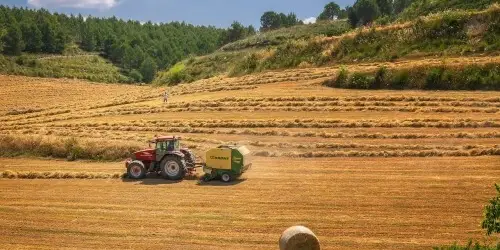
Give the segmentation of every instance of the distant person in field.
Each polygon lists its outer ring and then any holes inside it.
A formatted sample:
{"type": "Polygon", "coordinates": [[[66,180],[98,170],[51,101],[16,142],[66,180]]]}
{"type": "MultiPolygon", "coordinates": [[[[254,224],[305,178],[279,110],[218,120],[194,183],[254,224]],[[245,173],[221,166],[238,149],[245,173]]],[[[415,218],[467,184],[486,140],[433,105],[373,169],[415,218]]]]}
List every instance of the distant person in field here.
{"type": "Polygon", "coordinates": [[[164,96],[164,103],[167,103],[168,99],[168,93],[169,92],[165,91],[164,96]]]}

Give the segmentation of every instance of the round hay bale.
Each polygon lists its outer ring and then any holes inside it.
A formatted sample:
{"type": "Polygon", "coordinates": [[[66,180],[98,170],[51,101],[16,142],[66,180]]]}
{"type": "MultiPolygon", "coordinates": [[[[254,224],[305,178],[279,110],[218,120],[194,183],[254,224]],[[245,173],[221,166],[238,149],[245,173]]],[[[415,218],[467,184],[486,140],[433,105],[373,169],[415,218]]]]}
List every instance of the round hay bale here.
{"type": "Polygon", "coordinates": [[[294,226],[285,230],[282,234],[280,238],[279,243],[280,250],[320,250],[320,244],[318,239],[314,233],[309,229],[303,226],[294,226]]]}

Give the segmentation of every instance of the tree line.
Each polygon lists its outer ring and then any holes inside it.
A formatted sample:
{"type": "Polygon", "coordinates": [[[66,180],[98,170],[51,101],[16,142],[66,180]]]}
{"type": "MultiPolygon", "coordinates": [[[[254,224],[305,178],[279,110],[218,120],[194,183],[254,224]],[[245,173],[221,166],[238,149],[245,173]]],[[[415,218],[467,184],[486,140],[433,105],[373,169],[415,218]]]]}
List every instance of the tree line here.
{"type": "MultiPolygon", "coordinates": [[[[411,4],[413,0],[357,0],[353,6],[346,6],[343,10],[336,2],[331,2],[325,5],[323,11],[318,15],[317,20],[320,21],[324,21],[348,18],[353,27],[365,25],[382,16],[393,16],[398,14],[401,12],[411,4]]],[[[260,31],[264,32],[272,30],[294,26],[303,24],[303,22],[297,18],[296,14],[292,12],[288,14],[273,12],[275,11],[266,11],[261,17],[261,26],[260,31]]]]}
{"type": "Polygon", "coordinates": [[[334,2],[328,3],[324,8],[323,12],[316,18],[320,21],[339,19],[343,19],[347,18],[352,26],[354,27],[366,25],[381,17],[392,17],[398,14],[411,5],[413,0],[357,0],[353,6],[347,6],[342,10],[339,5],[334,2]]]}
{"type": "Polygon", "coordinates": [[[262,15],[260,20],[261,22],[261,26],[260,31],[264,32],[267,31],[294,26],[296,25],[303,24],[303,22],[297,18],[296,14],[292,12],[292,13],[287,14],[283,13],[279,13],[272,11],[267,11],[262,15]]]}
{"type": "Polygon", "coordinates": [[[236,22],[228,29],[223,29],[212,26],[196,26],[178,22],[155,24],[150,22],[144,23],[122,20],[115,17],[107,18],[88,17],[51,13],[45,9],[35,10],[24,8],[12,8],[0,5],[0,52],[6,55],[19,55],[23,52],[32,53],[39,53],[62,54],[69,46],[76,45],[85,51],[99,53],[121,68],[125,74],[137,81],[152,82],[158,68],[167,68],[190,55],[201,55],[210,53],[226,43],[241,39],[247,36],[255,34],[254,27],[246,27],[236,22]]]}

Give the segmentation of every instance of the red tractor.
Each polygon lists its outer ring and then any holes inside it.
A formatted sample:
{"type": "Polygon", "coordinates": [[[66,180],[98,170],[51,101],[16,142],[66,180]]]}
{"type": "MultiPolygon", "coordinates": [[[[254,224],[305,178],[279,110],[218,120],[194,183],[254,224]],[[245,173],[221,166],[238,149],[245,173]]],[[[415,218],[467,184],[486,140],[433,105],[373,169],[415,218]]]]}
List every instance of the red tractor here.
{"type": "Polygon", "coordinates": [[[180,147],[180,137],[172,136],[163,136],[161,137],[157,137],[152,140],[148,149],[135,152],[130,159],[127,159],[125,164],[129,178],[134,179],[140,179],[145,178],[147,173],[155,172],[160,174],[165,178],[173,180],[182,180],[187,174],[191,174],[195,172],[196,159],[194,153],[188,149],[180,147]],[[152,142],[156,146],[152,149],[151,147],[152,142]]]}

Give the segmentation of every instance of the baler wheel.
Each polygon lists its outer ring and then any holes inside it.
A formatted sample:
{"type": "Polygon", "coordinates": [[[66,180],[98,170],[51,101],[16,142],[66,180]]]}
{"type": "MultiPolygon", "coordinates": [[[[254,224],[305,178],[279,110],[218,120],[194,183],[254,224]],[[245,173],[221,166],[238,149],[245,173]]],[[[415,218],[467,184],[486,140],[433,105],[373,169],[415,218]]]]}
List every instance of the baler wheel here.
{"type": "Polygon", "coordinates": [[[222,174],[221,177],[221,181],[228,183],[232,181],[234,178],[232,174],[228,172],[226,172],[222,174]]]}

